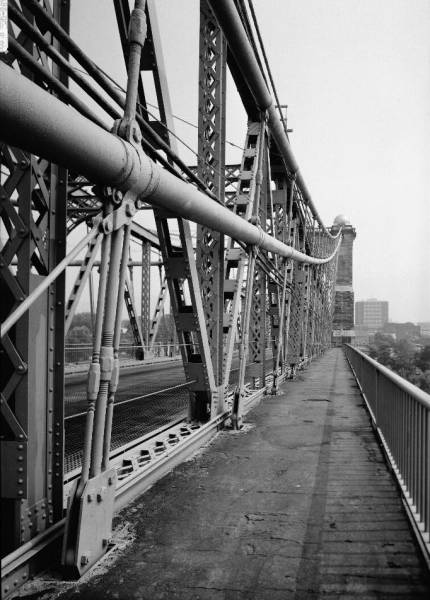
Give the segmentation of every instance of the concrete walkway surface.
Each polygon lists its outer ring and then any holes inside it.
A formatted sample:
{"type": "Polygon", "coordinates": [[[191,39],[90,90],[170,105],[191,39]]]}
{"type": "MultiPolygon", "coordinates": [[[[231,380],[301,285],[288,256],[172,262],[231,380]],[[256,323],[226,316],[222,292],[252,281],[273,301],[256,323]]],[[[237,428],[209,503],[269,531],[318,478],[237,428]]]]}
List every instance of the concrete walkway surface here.
{"type": "Polygon", "coordinates": [[[177,468],[121,513],[116,522],[119,531],[127,530],[134,539],[110,561],[109,566],[59,595],[60,599],[179,600],[244,600],[381,599],[430,600],[430,582],[411,532],[398,492],[377,444],[357,386],[341,349],[333,349],[314,362],[294,381],[283,384],[279,396],[268,396],[245,418],[245,428],[241,432],[222,431],[202,453],[177,468]]]}

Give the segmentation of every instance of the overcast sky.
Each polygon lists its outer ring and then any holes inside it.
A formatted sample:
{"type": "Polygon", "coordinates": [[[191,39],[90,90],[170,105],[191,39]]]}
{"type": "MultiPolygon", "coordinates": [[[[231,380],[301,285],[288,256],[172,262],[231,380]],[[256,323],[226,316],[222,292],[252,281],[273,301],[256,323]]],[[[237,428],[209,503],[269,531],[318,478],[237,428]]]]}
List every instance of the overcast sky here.
{"type": "MultiPolygon", "coordinates": [[[[253,0],[281,103],[288,104],[288,126],[292,128],[291,144],[315,203],[325,223],[330,225],[337,214],[346,214],[357,231],[354,253],[354,287],[356,300],[373,297],[390,302],[390,321],[430,321],[430,34],[430,0],[253,0]]],[[[198,0],[156,0],[173,112],[197,124],[198,22],[198,0]]],[[[72,34],[96,61],[124,84],[125,74],[111,4],[98,0],[83,5],[72,4],[72,34]]],[[[233,84],[229,79],[227,137],[234,142],[243,145],[246,130],[246,119],[233,84]]],[[[176,121],[177,132],[195,149],[197,144],[196,129],[176,121]]],[[[239,162],[240,156],[230,147],[228,159],[239,162]]],[[[189,162],[194,162],[192,155],[184,149],[183,156],[189,162]]]]}

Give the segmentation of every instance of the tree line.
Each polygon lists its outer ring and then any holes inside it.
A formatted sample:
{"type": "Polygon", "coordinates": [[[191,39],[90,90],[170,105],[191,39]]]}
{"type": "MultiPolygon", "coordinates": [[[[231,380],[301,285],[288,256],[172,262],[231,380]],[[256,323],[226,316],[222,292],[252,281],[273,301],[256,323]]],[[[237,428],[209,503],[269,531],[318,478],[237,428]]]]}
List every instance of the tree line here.
{"type": "Polygon", "coordinates": [[[426,392],[430,394],[430,344],[417,350],[417,345],[406,339],[395,340],[392,336],[380,333],[376,333],[373,341],[369,346],[368,354],[373,358],[388,368],[426,392]]]}

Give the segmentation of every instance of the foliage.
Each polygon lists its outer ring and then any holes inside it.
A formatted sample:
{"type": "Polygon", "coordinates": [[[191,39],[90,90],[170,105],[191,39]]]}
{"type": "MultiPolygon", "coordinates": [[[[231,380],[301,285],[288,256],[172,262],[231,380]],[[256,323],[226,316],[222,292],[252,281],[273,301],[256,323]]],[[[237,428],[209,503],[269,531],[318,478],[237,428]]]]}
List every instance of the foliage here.
{"type": "Polygon", "coordinates": [[[80,313],[76,313],[73,318],[71,323],[70,332],[74,327],[81,326],[86,326],[91,332],[92,328],[92,324],[91,313],[89,312],[82,312],[80,313]]]}
{"type": "Polygon", "coordinates": [[[392,336],[379,333],[375,333],[374,341],[369,348],[369,355],[376,360],[423,390],[430,393],[430,346],[426,346],[420,349],[408,340],[403,339],[396,341],[392,336]]]}
{"type": "Polygon", "coordinates": [[[74,315],[69,331],[66,338],[66,345],[74,345],[78,344],[83,345],[92,345],[92,328],[91,313],[82,312],[74,315]]]}

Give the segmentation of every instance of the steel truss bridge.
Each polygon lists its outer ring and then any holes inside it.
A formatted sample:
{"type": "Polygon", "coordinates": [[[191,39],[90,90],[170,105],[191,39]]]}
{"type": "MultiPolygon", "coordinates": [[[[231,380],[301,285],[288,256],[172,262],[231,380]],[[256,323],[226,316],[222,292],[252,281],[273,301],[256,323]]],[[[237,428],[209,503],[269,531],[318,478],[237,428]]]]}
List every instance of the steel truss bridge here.
{"type": "MultiPolygon", "coordinates": [[[[127,0],[113,2],[128,77],[125,91],[82,50],[69,34],[70,0],[10,0],[9,5],[9,47],[0,60],[1,220],[1,296],[2,344],[1,395],[3,593],[9,594],[54,559],[72,576],[81,576],[104,555],[109,545],[113,515],[222,427],[241,428],[243,415],[264,394],[278,394],[280,384],[330,348],[337,264],[343,229],[324,226],[295,159],[251,0],[200,0],[198,164],[186,166],[178,154],[154,0],[137,0],[132,11],[127,0]],[[226,73],[229,68],[248,118],[241,164],[226,165],[226,73]],[[90,292],[93,317],[93,346],[66,348],[66,338],[81,300],[90,292]],[[166,305],[174,320],[175,332],[161,343],[159,330],[166,305]],[[130,349],[120,344],[124,301],[134,341],[130,349]],[[157,108],[147,102],[149,80],[156,92],[157,108]],[[139,213],[152,216],[154,227],[139,225],[139,213]],[[158,299],[151,315],[151,294],[158,299]],[[137,261],[130,252],[130,246],[140,253],[137,261]],[[66,287],[66,272],[73,284],[66,287]]],[[[391,376],[349,347],[349,356],[404,494],[425,553],[429,550],[430,403],[427,395],[391,376]],[[390,422],[387,397],[397,393],[395,423],[390,422]],[[371,388],[375,377],[388,382],[371,388]]]]}

